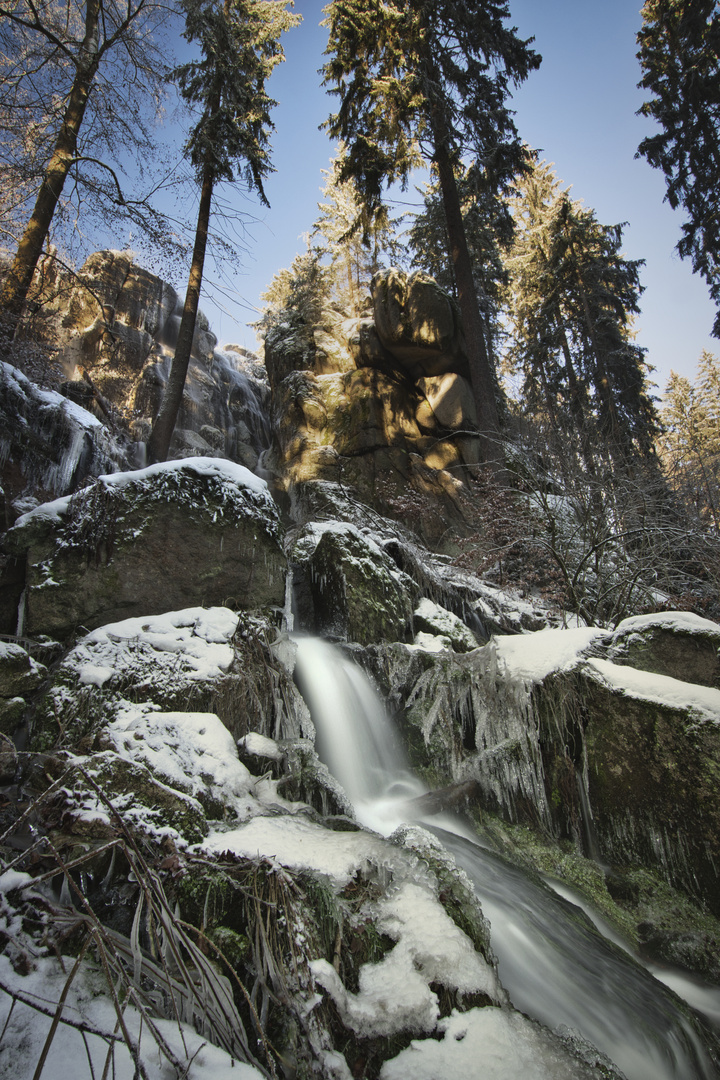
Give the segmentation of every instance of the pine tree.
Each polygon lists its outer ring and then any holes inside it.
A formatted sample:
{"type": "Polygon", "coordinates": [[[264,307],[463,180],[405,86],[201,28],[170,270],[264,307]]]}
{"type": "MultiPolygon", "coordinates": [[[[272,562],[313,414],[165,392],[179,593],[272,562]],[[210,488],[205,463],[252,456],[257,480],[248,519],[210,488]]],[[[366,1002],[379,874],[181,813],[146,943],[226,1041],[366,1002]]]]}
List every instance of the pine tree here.
{"type": "Polygon", "coordinates": [[[518,85],[541,60],[503,21],[509,16],[506,4],[481,0],[464,5],[444,0],[334,0],[325,8],[330,35],[324,80],[340,98],[339,111],[328,120],[329,133],[347,144],[347,158],[341,177],[355,179],[369,221],[382,203],[383,187],[398,181],[404,184],[423,157],[435,165],[441,192],[460,309],[463,321],[472,383],[488,461],[495,455],[491,444],[499,432],[494,373],[486,350],[456,179],[465,154],[475,159],[488,191],[504,190],[526,158],[506,102],[510,84],[518,85]]]}
{"type": "MultiPolygon", "coordinates": [[[[513,223],[506,200],[491,191],[478,189],[475,180],[475,170],[460,168],[456,178],[462,210],[464,227],[471,260],[475,292],[482,322],[485,347],[494,369],[501,334],[500,307],[502,287],[507,284],[507,272],[504,265],[504,251],[512,240],[513,223]]],[[[415,216],[407,235],[414,266],[427,272],[450,294],[457,297],[457,289],[441,193],[438,182],[434,180],[418,190],[423,197],[424,209],[415,216]]]]}
{"type": "Polygon", "coordinates": [[[700,520],[703,526],[720,532],[720,358],[704,350],[699,361],[695,383],[673,372],[666,387],[661,414],[663,432],[660,442],[661,456],[671,487],[690,513],[693,520],[700,520]]]}
{"type": "MultiPolygon", "coordinates": [[[[653,95],[638,111],[659,123],[661,130],[641,142],[637,152],[665,174],[667,200],[675,210],[682,205],[688,214],[677,249],[681,257],[691,259],[693,270],[705,278],[712,298],[720,309],[720,216],[718,212],[718,194],[720,190],[720,8],[716,0],[647,0],[642,9],[643,23],[638,39],[642,78],[639,86],[653,95]]],[[[720,312],[714,322],[713,335],[720,338],[720,312]]]]}
{"type": "Polygon", "coordinates": [[[622,226],[601,226],[594,213],[571,200],[567,191],[562,191],[550,167],[543,162],[522,183],[516,206],[516,237],[509,264],[510,273],[509,308],[515,332],[512,359],[523,375],[522,395],[535,410],[545,414],[550,429],[567,434],[573,432],[588,471],[604,448],[616,464],[652,459],[658,420],[648,392],[643,351],[632,340],[632,318],[638,311],[640,262],[622,257],[622,226]]]}
{"type": "Polygon", "coordinates": [[[185,101],[199,109],[201,115],[191,131],[184,150],[194,168],[201,189],[194,248],[179,332],[168,383],[148,444],[149,461],[165,461],[179,410],[191,353],[201,288],[214,188],[220,180],[234,181],[239,175],[267,206],[262,180],[272,170],[268,150],[271,108],[276,104],[266,93],[265,84],[276,65],[284,59],[279,36],[300,20],[286,10],[290,0],[183,0],[186,22],[185,38],[200,45],[203,57],[181,66],[175,74],[185,101]]]}

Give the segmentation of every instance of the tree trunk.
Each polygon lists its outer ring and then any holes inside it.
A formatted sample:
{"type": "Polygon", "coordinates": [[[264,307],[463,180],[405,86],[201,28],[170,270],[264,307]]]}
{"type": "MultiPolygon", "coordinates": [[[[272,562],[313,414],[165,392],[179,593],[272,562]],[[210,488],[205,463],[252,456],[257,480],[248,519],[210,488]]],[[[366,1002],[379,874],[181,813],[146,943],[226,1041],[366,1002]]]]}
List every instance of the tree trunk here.
{"type": "Polygon", "coordinates": [[[147,445],[148,462],[152,463],[166,460],[181,403],[192,347],[199,302],[207,243],[215,173],[210,165],[206,164],[203,173],[200,202],[192,260],[177,343],[166,390],[147,445]]]}
{"type": "Polygon", "coordinates": [[[82,124],[92,85],[99,65],[98,36],[100,9],[100,0],[88,0],[86,8],[85,33],[78,65],[61,126],[52,155],[46,169],[31,217],[25,229],[12,264],[0,293],[0,308],[9,322],[9,329],[15,334],[66,178],[76,157],[78,136],[82,124]]]}
{"type": "Polygon", "coordinates": [[[438,171],[457,291],[457,295],[465,336],[471,381],[482,438],[481,444],[483,460],[487,463],[501,463],[502,456],[499,441],[499,420],[496,402],[496,385],[486,349],[483,326],[477,301],[472,271],[472,263],[466,239],[461,207],[452,161],[441,139],[436,136],[434,159],[438,171]]]}

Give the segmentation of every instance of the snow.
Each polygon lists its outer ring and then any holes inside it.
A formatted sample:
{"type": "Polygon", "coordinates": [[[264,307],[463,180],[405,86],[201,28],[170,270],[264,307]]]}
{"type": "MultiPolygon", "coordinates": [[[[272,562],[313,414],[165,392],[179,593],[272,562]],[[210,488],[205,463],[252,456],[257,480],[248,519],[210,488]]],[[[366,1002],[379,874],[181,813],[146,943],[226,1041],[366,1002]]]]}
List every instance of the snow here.
{"type": "Polygon", "coordinates": [[[311,966],[315,978],[332,996],[345,1025],[363,1037],[390,1036],[403,1030],[431,1032],[436,1028],[439,1015],[439,1000],[429,984],[438,984],[467,994],[480,993],[497,1000],[499,989],[494,971],[475,950],[471,941],[450,918],[428,888],[413,882],[404,882],[396,893],[380,903],[377,908],[376,929],[397,942],[379,963],[365,963],[359,971],[359,993],[351,994],[343,986],[335,969],[325,960],[314,961],[311,966]]]}
{"type": "MultiPolygon", "coordinates": [[[[191,471],[202,476],[209,476],[241,489],[245,489],[262,498],[274,517],[276,508],[265,481],[240,464],[223,459],[200,456],[156,463],[139,470],[100,475],[95,479],[107,487],[121,488],[130,484],[141,484],[154,477],[184,471],[191,471]]],[[[17,519],[14,526],[19,527],[33,520],[61,521],[68,513],[72,496],[68,495],[39,506],[17,519]]]]}
{"type": "Polygon", "coordinates": [[[611,690],[620,692],[632,698],[654,703],[664,707],[689,713],[692,718],[700,722],[711,722],[720,727],[720,690],[686,682],[667,676],[618,665],[606,660],[590,659],[583,665],[585,669],[611,690]]]}
{"type": "Polygon", "coordinates": [[[267,857],[292,870],[311,869],[330,878],[339,889],[352,880],[358,870],[366,869],[371,863],[384,862],[393,856],[378,838],[366,832],[333,832],[299,816],[282,815],[275,817],[257,817],[242,826],[226,831],[215,830],[202,844],[202,850],[214,855],[227,851],[248,858],[267,857]]]}
{"type": "Polygon", "coordinates": [[[0,894],[8,893],[16,889],[21,889],[28,885],[32,884],[33,879],[31,875],[22,871],[8,870],[0,875],[0,894]]]}
{"type": "Polygon", "coordinates": [[[613,635],[613,642],[618,638],[634,633],[641,633],[650,629],[660,629],[673,632],[688,634],[708,635],[717,638],[720,642],[720,625],[690,612],[669,611],[632,617],[624,620],[618,624],[613,635]]]}
{"type": "Polygon", "coordinates": [[[538,684],[550,674],[570,670],[588,649],[607,640],[610,635],[608,631],[589,627],[579,627],[571,629],[546,629],[525,634],[508,636],[498,636],[493,640],[497,651],[498,670],[513,678],[521,678],[532,684],[538,684]]]}
{"type": "Polygon", "coordinates": [[[424,620],[430,625],[437,636],[446,638],[451,641],[462,642],[467,649],[473,649],[477,647],[478,643],[471,631],[455,614],[425,597],[421,599],[415,611],[415,616],[424,620]]]}
{"type": "Polygon", "coordinates": [[[443,635],[435,635],[421,631],[415,635],[413,644],[404,647],[431,653],[452,652],[452,644],[449,638],[443,635]]]}
{"type": "Polygon", "coordinates": [[[102,476],[98,479],[112,486],[123,486],[129,483],[141,483],[145,480],[157,475],[174,471],[191,470],[199,475],[212,476],[250,490],[271,499],[266,482],[257,476],[244,466],[225,459],[198,456],[153,464],[142,469],[102,476]]]}
{"type": "Polygon", "coordinates": [[[0,362],[0,369],[7,380],[16,383],[15,390],[27,398],[35,400],[48,407],[64,411],[68,416],[82,427],[87,429],[103,427],[101,422],[91,413],[57,392],[41,389],[33,383],[21,372],[16,368],[4,362],[0,362]]]}
{"type": "Polygon", "coordinates": [[[284,753],[275,740],[252,731],[238,741],[238,746],[244,752],[251,755],[264,758],[275,761],[280,761],[284,758],[284,753]]]}
{"type": "Polygon", "coordinates": [[[431,1039],[415,1040],[396,1057],[383,1063],[379,1080],[438,1080],[446,1078],[459,1080],[519,1080],[578,1080],[588,1076],[588,1071],[564,1052],[559,1042],[521,1014],[497,1008],[489,1007],[461,1013],[454,1011],[437,1026],[443,1034],[442,1040],[431,1039]]]}
{"type": "Polygon", "coordinates": [[[69,655],[64,665],[74,668],[81,684],[103,687],[111,678],[119,679],[142,669],[152,658],[155,682],[166,675],[172,680],[182,673],[183,677],[200,681],[209,681],[226,674],[234,661],[234,652],[231,642],[237,628],[238,615],[226,608],[217,607],[206,609],[194,607],[147,618],[136,617],[109,624],[89,633],[69,655]]]}
{"type": "MultiPolygon", "coordinates": [[[[128,1048],[118,1036],[117,1017],[102,973],[86,962],[71,983],[62,1015],[67,1020],[83,1023],[106,1038],[86,1031],[85,1042],[80,1031],[60,1023],[52,1040],[44,1076],[85,1078],[102,1076],[110,1041],[114,1042],[115,1049],[109,1073],[116,1080],[133,1080],[137,1073],[128,1048]]],[[[0,987],[23,995],[51,1013],[49,1017],[18,1001],[9,1017],[11,999],[8,994],[0,995],[0,1028],[2,1032],[2,1075],[19,1080],[31,1080],[50,1028],[56,1005],[74,963],[74,957],[64,957],[65,972],[54,957],[38,959],[34,970],[24,977],[14,973],[7,955],[0,955],[0,987]]],[[[209,1044],[188,1025],[161,1019],[154,1022],[180,1062],[189,1064],[185,1077],[189,1080],[258,1080],[264,1075],[253,1066],[234,1060],[224,1050],[209,1044]]],[[[136,1008],[126,1004],[123,1017],[133,1041],[140,1046],[140,1057],[148,1075],[156,1080],[172,1080],[176,1073],[159,1051],[158,1046],[136,1008]]]]}
{"type": "Polygon", "coordinates": [[[231,813],[236,805],[251,790],[252,778],[246,767],[239,761],[233,737],[215,714],[191,712],[147,712],[139,708],[135,711],[130,709],[107,727],[106,732],[115,749],[121,757],[147,766],[156,777],[183,791],[188,791],[195,797],[207,795],[223,803],[231,813]]]}

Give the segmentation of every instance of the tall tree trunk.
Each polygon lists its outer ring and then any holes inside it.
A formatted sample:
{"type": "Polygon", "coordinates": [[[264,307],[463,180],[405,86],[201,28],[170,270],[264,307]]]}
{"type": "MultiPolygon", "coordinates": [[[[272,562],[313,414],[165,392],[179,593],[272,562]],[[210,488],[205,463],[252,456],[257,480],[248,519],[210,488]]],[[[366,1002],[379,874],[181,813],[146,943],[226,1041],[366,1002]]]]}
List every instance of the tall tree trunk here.
{"type": "Polygon", "coordinates": [[[9,322],[9,328],[15,334],[66,178],[76,157],[78,136],[84,117],[91,89],[100,61],[98,42],[100,0],[88,0],[86,7],[85,33],[78,64],[59,133],[39,191],[33,211],[19,243],[18,248],[0,294],[0,308],[9,322]]]}
{"type": "Polygon", "coordinates": [[[457,295],[465,336],[471,381],[482,439],[482,455],[485,463],[500,462],[501,456],[499,441],[499,420],[495,395],[496,387],[486,348],[483,325],[477,301],[472,270],[472,262],[467,244],[458,190],[451,158],[441,138],[436,132],[434,159],[438,171],[457,291],[457,295]]]}
{"type": "Polygon", "coordinates": [[[208,162],[204,168],[192,261],[179,332],[166,390],[147,445],[148,463],[166,460],[182,399],[185,382],[191,354],[201,288],[207,243],[214,182],[214,171],[208,162]]]}
{"type": "Polygon", "coordinates": [[[586,423],[586,418],[581,399],[582,393],[574,367],[565,329],[560,312],[556,309],[555,314],[556,327],[563,355],[570,396],[570,409],[581,444],[581,451],[588,476],[594,481],[597,475],[595,465],[592,446],[589,438],[586,423]]]}

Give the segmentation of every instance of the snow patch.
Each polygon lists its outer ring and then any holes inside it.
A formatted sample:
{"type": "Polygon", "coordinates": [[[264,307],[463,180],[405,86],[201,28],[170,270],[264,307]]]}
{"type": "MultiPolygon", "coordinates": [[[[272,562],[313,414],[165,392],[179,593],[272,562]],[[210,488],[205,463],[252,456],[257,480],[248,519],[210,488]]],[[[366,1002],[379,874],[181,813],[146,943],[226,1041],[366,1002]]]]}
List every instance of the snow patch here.
{"type": "Polygon", "coordinates": [[[618,665],[606,660],[589,659],[583,667],[604,685],[629,697],[653,703],[690,714],[692,718],[700,722],[711,722],[720,727],[720,690],[686,682],[667,676],[618,665]]]}
{"type": "Polygon", "coordinates": [[[591,647],[607,640],[610,636],[609,632],[597,628],[580,627],[572,629],[546,629],[520,635],[497,636],[494,640],[497,653],[498,669],[512,678],[521,678],[532,684],[541,683],[549,674],[570,670],[591,647]]]}
{"type": "Polygon", "coordinates": [[[588,1075],[588,1070],[565,1053],[559,1041],[521,1014],[493,1007],[489,1007],[461,1013],[454,1011],[437,1026],[443,1033],[442,1040],[431,1039],[415,1040],[396,1057],[384,1063],[380,1072],[380,1080],[436,1080],[447,1077],[457,1080],[518,1080],[577,1080],[588,1075]]]}
{"type": "Polygon", "coordinates": [[[239,856],[250,858],[266,857],[274,859],[287,868],[296,870],[311,869],[332,879],[338,888],[343,888],[359,871],[390,857],[387,849],[379,838],[364,832],[332,832],[301,817],[283,815],[279,817],[255,818],[242,826],[226,831],[215,830],[202,844],[202,850],[211,854],[229,851],[239,856]]]}
{"type": "Polygon", "coordinates": [[[147,765],[154,776],[194,796],[207,795],[223,803],[231,812],[238,801],[248,794],[252,785],[252,776],[239,760],[232,735],[214,713],[178,713],[147,712],[139,708],[123,715],[106,727],[107,734],[118,754],[127,760],[147,765]]]}
{"type": "Polygon", "coordinates": [[[404,882],[395,894],[378,905],[376,928],[396,941],[396,945],[379,963],[364,963],[359,974],[359,993],[351,994],[343,986],[335,969],[325,960],[313,961],[311,968],[316,979],[332,997],[346,1026],[365,1037],[390,1036],[403,1030],[431,1032],[435,1029],[439,1015],[439,1000],[429,984],[439,984],[462,993],[481,993],[497,1001],[499,989],[494,971],[476,951],[470,939],[452,920],[428,888],[414,882],[404,882]]]}

